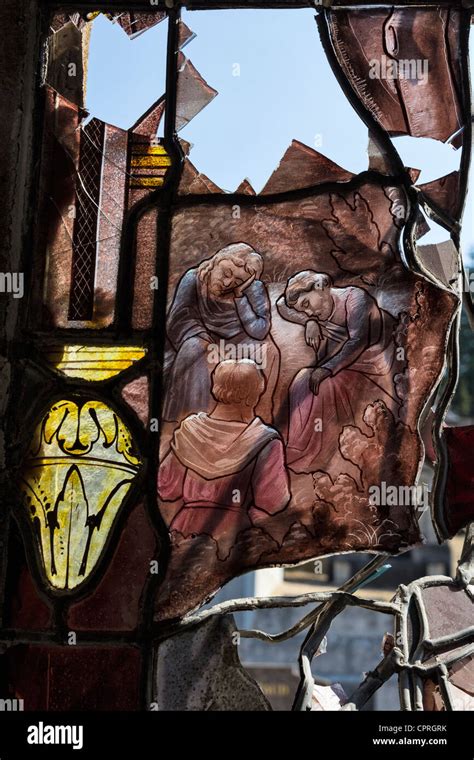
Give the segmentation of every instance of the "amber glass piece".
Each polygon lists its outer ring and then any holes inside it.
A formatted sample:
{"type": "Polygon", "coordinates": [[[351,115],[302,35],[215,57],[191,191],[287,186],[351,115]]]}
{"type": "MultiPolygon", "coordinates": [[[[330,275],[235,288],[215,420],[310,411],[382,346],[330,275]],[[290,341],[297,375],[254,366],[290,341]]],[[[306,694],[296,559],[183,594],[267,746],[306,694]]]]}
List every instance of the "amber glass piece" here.
{"type": "Polygon", "coordinates": [[[146,350],[140,347],[132,346],[94,346],[66,345],[51,348],[45,354],[47,362],[64,375],[89,381],[99,381],[112,378],[142,359],[146,354],[146,350]]]}

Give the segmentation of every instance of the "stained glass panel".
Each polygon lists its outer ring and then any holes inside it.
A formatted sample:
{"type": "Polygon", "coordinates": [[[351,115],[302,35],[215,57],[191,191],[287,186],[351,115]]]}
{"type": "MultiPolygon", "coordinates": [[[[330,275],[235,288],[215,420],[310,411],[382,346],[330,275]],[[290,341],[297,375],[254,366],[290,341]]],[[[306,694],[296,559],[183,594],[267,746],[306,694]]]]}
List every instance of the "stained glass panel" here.
{"type": "MultiPolygon", "coordinates": [[[[458,374],[461,307],[472,320],[470,277],[459,246],[472,138],[468,54],[469,10],[457,3],[388,6],[335,1],[298,8],[283,0],[276,11],[263,2],[156,3],[147,11],[134,1],[102,10],[44,2],[26,45],[20,97],[11,100],[19,124],[12,154],[21,158],[5,175],[18,197],[5,196],[11,223],[4,237],[11,246],[1,278],[0,316],[5,326],[5,356],[1,358],[0,474],[7,493],[0,517],[0,697],[24,702],[29,710],[275,710],[261,689],[266,665],[257,684],[237,650],[241,638],[281,644],[300,636],[288,669],[284,708],[319,711],[363,709],[392,675],[399,678],[402,710],[472,710],[472,480],[469,460],[473,420],[450,409],[458,374]],[[361,677],[319,679],[313,659],[325,653],[331,626],[347,607],[394,622],[382,641],[383,660],[361,677]],[[365,584],[374,589],[393,563],[391,591],[372,598],[355,595],[365,584]],[[259,610],[283,613],[277,633],[260,630],[259,610]],[[312,582],[300,594],[294,590],[311,566],[312,582]]],[[[353,659],[365,663],[367,652],[359,641],[353,659]]],[[[342,659],[342,637],[330,656],[342,659]]]]}

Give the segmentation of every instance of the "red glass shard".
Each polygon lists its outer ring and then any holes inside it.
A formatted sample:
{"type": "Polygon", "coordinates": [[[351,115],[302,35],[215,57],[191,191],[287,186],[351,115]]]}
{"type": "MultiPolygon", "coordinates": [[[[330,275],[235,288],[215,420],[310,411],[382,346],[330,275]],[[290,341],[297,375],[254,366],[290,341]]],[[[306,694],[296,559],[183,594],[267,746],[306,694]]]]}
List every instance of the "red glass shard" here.
{"type": "Polygon", "coordinates": [[[139,504],[133,509],[120,535],[117,545],[108,565],[104,576],[85,598],[70,606],[68,617],[68,627],[74,631],[86,630],[93,631],[111,630],[116,631],[129,631],[136,630],[140,623],[140,602],[152,569],[152,563],[156,554],[156,539],[143,505],[139,504]]]}
{"type": "Polygon", "coordinates": [[[181,19],[179,22],[179,29],[178,34],[179,38],[178,43],[178,49],[181,50],[194,39],[195,39],[196,35],[181,19]]]}
{"type": "Polygon", "coordinates": [[[13,697],[23,700],[27,711],[113,710],[140,710],[139,689],[141,658],[138,648],[122,646],[84,647],[79,646],[51,647],[40,645],[18,645],[9,649],[4,657],[7,678],[9,683],[14,684],[13,697]]]}
{"type": "Polygon", "coordinates": [[[82,17],[80,13],[75,13],[57,12],[53,14],[50,23],[50,27],[53,32],[57,32],[61,30],[65,26],[69,23],[72,22],[77,28],[81,29],[86,23],[85,19],[82,17]]]}
{"type": "Polygon", "coordinates": [[[162,96],[153,104],[143,116],[141,116],[131,129],[131,132],[136,135],[147,137],[151,140],[156,137],[160,123],[164,113],[166,105],[165,96],[162,96]]]}
{"type": "Polygon", "coordinates": [[[449,532],[450,538],[474,519],[474,471],[472,465],[472,452],[474,448],[474,426],[466,426],[464,427],[448,427],[444,429],[444,435],[448,451],[449,465],[445,505],[445,519],[449,532]]]}
{"type": "Polygon", "coordinates": [[[47,48],[47,63],[45,81],[55,90],[63,96],[81,107],[85,106],[85,75],[83,45],[83,32],[79,24],[75,24],[72,15],[65,24],[54,33],[49,36],[46,42],[47,48]]]}

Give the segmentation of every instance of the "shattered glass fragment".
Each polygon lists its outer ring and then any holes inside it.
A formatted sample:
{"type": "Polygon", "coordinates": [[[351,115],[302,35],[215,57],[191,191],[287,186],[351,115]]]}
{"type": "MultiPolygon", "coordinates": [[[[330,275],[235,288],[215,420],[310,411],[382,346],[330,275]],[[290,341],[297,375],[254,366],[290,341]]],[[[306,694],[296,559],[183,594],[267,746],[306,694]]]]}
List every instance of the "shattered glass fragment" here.
{"type": "Polygon", "coordinates": [[[286,152],[277,168],[272,175],[263,189],[262,194],[282,192],[308,187],[327,181],[348,181],[355,176],[340,167],[322,154],[298,141],[294,140],[286,152]]]}
{"type": "Polygon", "coordinates": [[[199,172],[189,159],[186,158],[184,162],[179,188],[179,192],[183,194],[219,193],[223,191],[205,175],[199,172]]]}
{"type": "Polygon", "coordinates": [[[217,91],[209,86],[193,65],[190,60],[186,59],[182,53],[179,53],[177,94],[176,123],[176,129],[178,132],[182,129],[204,108],[217,96],[217,91]]]}
{"type": "Polygon", "coordinates": [[[181,20],[179,22],[179,36],[178,47],[180,51],[196,37],[195,33],[181,20]]]}
{"type": "Polygon", "coordinates": [[[250,195],[256,195],[256,192],[248,179],[244,179],[241,183],[236,190],[236,193],[240,193],[250,195]]]}
{"type": "Polygon", "coordinates": [[[267,699],[249,673],[241,664],[235,640],[238,634],[233,617],[229,616],[212,618],[199,626],[167,639],[158,649],[157,663],[155,677],[156,702],[160,705],[160,709],[171,711],[196,710],[205,711],[235,710],[268,711],[272,709],[267,699]],[[183,688],[184,684],[189,684],[190,688],[183,688]]]}
{"type": "Polygon", "coordinates": [[[127,35],[133,39],[137,37],[147,30],[155,26],[166,18],[166,12],[159,12],[151,13],[130,11],[126,12],[113,14],[112,20],[120,25],[127,35]]]}
{"type": "Polygon", "coordinates": [[[462,201],[460,185],[460,174],[457,170],[445,176],[427,183],[417,185],[423,194],[428,202],[433,204],[435,208],[437,207],[451,219],[458,220],[462,211],[462,201]]]}
{"type": "Polygon", "coordinates": [[[328,11],[327,16],[331,37],[340,66],[359,98],[375,119],[392,135],[411,135],[415,137],[430,137],[446,142],[464,126],[462,115],[466,99],[459,67],[461,23],[459,10],[454,9],[404,8],[372,8],[328,11]]]}

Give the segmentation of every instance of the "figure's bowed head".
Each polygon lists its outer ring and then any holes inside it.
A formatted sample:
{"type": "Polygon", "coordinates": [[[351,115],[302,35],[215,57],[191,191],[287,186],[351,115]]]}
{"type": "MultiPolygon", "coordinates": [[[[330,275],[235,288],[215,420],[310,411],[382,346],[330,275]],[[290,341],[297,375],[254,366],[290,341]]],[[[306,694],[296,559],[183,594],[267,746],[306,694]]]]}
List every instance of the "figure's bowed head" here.
{"type": "Polygon", "coordinates": [[[265,389],[265,376],[254,361],[250,359],[235,360],[231,359],[222,361],[215,369],[212,375],[212,394],[217,404],[211,415],[213,418],[249,422],[255,417],[255,409],[265,389]]]}
{"type": "MultiPolygon", "coordinates": [[[[309,317],[305,327],[305,342],[314,349],[317,354],[323,338],[319,322],[328,320],[331,316],[335,307],[334,297],[332,291],[333,283],[331,277],[325,273],[319,273],[313,270],[306,270],[296,274],[288,281],[285,291],[285,301],[288,307],[309,317]]],[[[311,375],[309,383],[311,390],[316,396],[319,392],[319,388],[322,381],[331,375],[330,369],[316,366],[311,375]]]]}
{"type": "Polygon", "coordinates": [[[240,297],[253,281],[260,278],[263,270],[263,258],[249,244],[239,242],[223,248],[210,258],[202,262],[199,268],[199,278],[201,282],[207,282],[208,292],[212,295],[218,297],[232,294],[236,297],[240,297]]]}
{"type": "Polygon", "coordinates": [[[334,301],[331,290],[333,284],[330,276],[325,273],[319,273],[312,270],[305,270],[294,275],[288,282],[285,291],[285,299],[287,306],[305,314],[309,317],[324,321],[329,318],[334,307],[334,301]]]}

